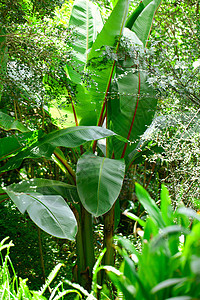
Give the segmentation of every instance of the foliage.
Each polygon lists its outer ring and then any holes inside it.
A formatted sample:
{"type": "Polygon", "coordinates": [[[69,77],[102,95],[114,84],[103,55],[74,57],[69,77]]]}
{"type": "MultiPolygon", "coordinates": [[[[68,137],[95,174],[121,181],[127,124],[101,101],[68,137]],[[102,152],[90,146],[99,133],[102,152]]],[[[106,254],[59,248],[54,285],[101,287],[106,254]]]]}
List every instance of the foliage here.
{"type": "MultiPolygon", "coordinates": [[[[154,29],[149,43],[152,47],[148,50],[146,46],[155,12],[159,5],[159,1],[142,1],[136,9],[134,2],[112,0],[99,2],[75,1],[72,8],[72,1],[65,3],[60,11],[57,8],[54,19],[45,18],[53,10],[51,6],[41,8],[31,4],[28,8],[26,0],[14,8],[10,6],[2,25],[0,41],[1,79],[0,124],[2,129],[0,146],[1,158],[2,184],[5,188],[0,191],[0,199],[4,200],[9,195],[23,212],[27,210],[37,224],[51,233],[60,237],[74,238],[78,226],[77,244],[78,264],[83,260],[83,256],[92,258],[85,261],[81,267],[84,273],[89,265],[90,275],[94,262],[94,251],[86,245],[93,245],[91,228],[92,224],[91,215],[100,216],[109,210],[115,202],[121,190],[125,166],[124,162],[119,159],[125,158],[126,170],[132,165],[146,160],[144,165],[138,165],[134,172],[135,176],[140,177],[145,187],[149,186],[154,193],[163,181],[168,184],[171,193],[176,201],[180,199],[189,204],[192,199],[199,197],[199,111],[199,42],[198,38],[199,26],[199,12],[198,1],[190,3],[186,1],[176,4],[172,1],[164,1],[156,16],[154,29]],[[99,130],[98,138],[108,137],[106,141],[90,142],[97,139],[95,125],[105,126],[114,133],[99,130]],[[160,94],[159,101],[159,110],[153,123],[151,124],[156,106],[156,99],[152,84],[160,94]],[[55,201],[60,205],[59,218],[49,206],[55,201]],[[11,182],[18,182],[23,178],[29,179],[33,177],[43,177],[7,187],[11,182]],[[73,223],[68,222],[66,231],[63,208],[64,206],[73,223]],[[159,152],[148,162],[148,155],[159,152]],[[48,222],[41,221],[43,211],[48,222]],[[17,9],[13,23],[9,22],[17,9]],[[14,174],[12,169],[18,169],[19,175],[14,174]],[[22,205],[21,200],[26,201],[26,205],[22,205]],[[102,3],[107,6],[104,10],[102,3]],[[80,127],[68,128],[75,125],[80,127]],[[167,21],[173,19],[174,23],[167,21]],[[148,142],[152,139],[156,142],[148,142]]],[[[110,245],[110,236],[105,234],[113,231],[113,215],[110,211],[104,218],[105,230],[104,247],[110,245]]],[[[115,215],[119,215],[119,207],[115,206],[115,215]]],[[[52,1],[52,5],[58,5],[58,1],[52,1]]],[[[131,201],[134,194],[129,192],[131,201]]],[[[108,251],[108,256],[113,257],[108,251]]]]}
{"type": "MultiPolygon", "coordinates": [[[[99,216],[109,212],[105,218],[105,232],[104,243],[109,246],[104,260],[108,262],[111,258],[111,240],[114,228],[114,215],[112,210],[120,192],[125,172],[124,158],[128,167],[134,161],[137,142],[146,129],[151,124],[156,108],[156,101],[152,88],[147,81],[148,75],[144,65],[140,64],[140,52],[144,53],[154,15],[160,1],[145,1],[140,5],[139,12],[134,10],[126,23],[129,6],[129,1],[118,0],[104,24],[97,5],[89,1],[76,0],[74,3],[69,21],[68,33],[75,29],[76,37],[71,46],[73,58],[73,66],[61,59],[57,61],[58,66],[54,72],[54,60],[50,60],[50,70],[43,67],[42,71],[46,73],[43,79],[43,86],[39,84],[37,96],[41,95],[43,89],[47,91],[52,89],[55,93],[63,89],[63,94],[59,93],[65,100],[67,114],[73,116],[76,127],[69,127],[44,134],[44,111],[43,100],[34,100],[42,106],[43,113],[42,122],[42,131],[36,130],[30,132],[20,133],[2,138],[1,160],[9,159],[0,169],[3,173],[20,167],[23,160],[28,158],[35,159],[43,157],[48,160],[53,160],[68,174],[70,185],[57,181],[46,180],[39,178],[4,187],[1,191],[1,198],[9,196],[14,202],[22,213],[27,211],[32,220],[40,227],[49,233],[60,238],[75,239],[76,232],[78,271],[77,276],[80,283],[81,274],[89,268],[89,276],[94,264],[94,253],[92,237],[92,215],[99,216]],[[56,147],[69,148],[74,148],[78,155],[75,161],[77,168],[76,172],[66,159],[64,152],[56,147]],[[123,53],[122,35],[130,40],[130,50],[127,54],[123,53]],[[107,138],[105,148],[96,144],[97,140],[107,138]],[[130,54],[137,49],[136,55],[130,54]],[[106,119],[106,128],[102,125],[106,119]]],[[[15,58],[13,65],[15,70],[15,60],[19,62],[19,73],[25,70],[19,59],[15,58]]],[[[16,111],[20,111],[18,102],[14,102],[15,112],[15,118],[19,117],[16,111]]],[[[66,51],[67,47],[65,41],[61,46],[66,51]]],[[[39,64],[43,63],[44,57],[40,56],[39,64]]],[[[9,119],[5,112],[2,117],[9,119]]],[[[12,121],[7,130],[12,129],[12,121]]],[[[19,131],[24,131],[17,123],[19,131]]],[[[49,62],[45,58],[45,67],[49,62]]],[[[52,46],[55,47],[56,37],[52,46]]],[[[39,48],[44,45],[39,43],[39,48]]],[[[55,101],[59,105],[57,97],[55,101]]]]}
{"type": "Polygon", "coordinates": [[[139,219],[131,213],[127,212],[127,216],[139,223],[144,229],[142,237],[142,248],[139,252],[130,241],[121,237],[117,237],[117,249],[124,259],[119,270],[109,267],[105,267],[110,278],[117,288],[119,293],[123,293],[122,299],[196,299],[200,297],[199,281],[199,272],[198,268],[199,260],[199,233],[200,219],[198,214],[191,209],[185,208],[182,204],[174,211],[172,206],[168,191],[163,184],[160,196],[160,209],[145,190],[140,185],[136,184],[136,193],[139,200],[141,202],[148,214],[146,220],[139,219]]]}
{"type": "Polygon", "coordinates": [[[14,2],[10,0],[6,1],[7,0],[1,0],[0,3],[1,9],[0,16],[1,22],[5,24],[8,23],[26,23],[28,18],[30,18],[30,19],[34,17],[44,18],[44,16],[52,16],[54,13],[56,5],[57,6],[61,6],[61,5],[63,1],[57,0],[42,2],[44,1],[37,1],[33,0],[29,1],[23,0],[18,0],[14,2]]]}
{"type": "MultiPolygon", "coordinates": [[[[58,264],[49,275],[44,285],[40,289],[39,291],[30,291],[27,285],[27,279],[22,279],[17,276],[14,269],[12,262],[9,257],[10,247],[15,245],[11,242],[6,244],[7,238],[6,238],[1,241],[0,246],[1,265],[0,268],[0,293],[1,299],[15,299],[19,300],[31,299],[39,300],[39,299],[43,300],[48,299],[43,296],[47,288],[50,288],[50,284],[54,279],[62,266],[62,264],[58,264]],[[2,254],[6,252],[6,254],[2,254]]],[[[51,291],[51,295],[49,299],[55,300],[60,299],[65,295],[72,292],[78,294],[75,290],[65,291],[60,288],[61,284],[59,284],[51,291]]]]}
{"type": "Polygon", "coordinates": [[[158,13],[155,18],[156,27],[160,29],[157,32],[153,31],[151,37],[151,44],[154,48],[154,53],[151,59],[152,63],[150,66],[153,73],[153,79],[155,86],[160,90],[160,97],[157,114],[160,119],[157,125],[158,130],[155,136],[155,140],[166,150],[163,154],[156,157],[151,161],[157,162],[157,168],[162,169],[160,176],[160,182],[164,182],[170,190],[172,197],[175,201],[182,200],[187,205],[193,205],[193,200],[199,198],[199,178],[196,176],[199,171],[199,94],[199,71],[198,64],[199,54],[199,6],[198,1],[189,2],[185,0],[177,5],[170,1],[163,1],[158,13]],[[162,36],[162,41],[159,37],[162,36]]]}

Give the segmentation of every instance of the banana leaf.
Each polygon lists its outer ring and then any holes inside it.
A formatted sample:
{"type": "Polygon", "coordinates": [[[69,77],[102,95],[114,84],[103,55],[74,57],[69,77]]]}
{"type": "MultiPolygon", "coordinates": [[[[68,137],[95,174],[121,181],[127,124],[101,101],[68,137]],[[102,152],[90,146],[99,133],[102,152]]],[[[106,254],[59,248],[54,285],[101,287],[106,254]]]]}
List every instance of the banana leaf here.
{"type": "MultiPolygon", "coordinates": [[[[129,0],[119,0],[103,27],[101,31],[98,35],[89,53],[88,58],[88,64],[87,71],[90,77],[90,86],[88,90],[88,104],[85,111],[88,116],[91,112],[94,116],[94,122],[99,119],[100,113],[104,100],[108,93],[111,81],[113,77],[115,66],[115,55],[118,50],[120,39],[122,35],[125,24],[126,17],[128,12],[129,0]],[[94,110],[96,115],[95,117],[94,110]]],[[[81,99],[77,93],[77,99],[81,104],[81,99]]],[[[83,113],[84,121],[86,123],[87,116],[85,117],[83,113]]]]}
{"type": "Polygon", "coordinates": [[[154,16],[161,2],[161,0],[152,0],[154,1],[148,0],[143,0],[129,18],[127,21],[126,26],[134,32],[135,32],[137,36],[142,42],[144,46],[145,47],[146,47],[150,32],[154,16]]]}
{"type": "Polygon", "coordinates": [[[10,116],[6,114],[1,111],[0,112],[0,128],[2,128],[2,129],[7,131],[14,130],[18,130],[22,132],[26,132],[30,130],[22,124],[22,123],[17,120],[14,119],[10,116]]]}
{"type": "Polygon", "coordinates": [[[97,140],[105,138],[109,136],[115,135],[115,133],[105,128],[95,126],[91,126],[83,127],[79,126],[77,127],[73,127],[59,130],[52,132],[48,134],[31,145],[30,147],[23,150],[13,157],[12,156],[5,165],[0,168],[0,172],[10,171],[19,167],[25,158],[34,158],[45,157],[50,160],[53,153],[55,148],[60,146],[65,147],[71,148],[79,146],[89,141],[97,140]]]}
{"type": "Polygon", "coordinates": [[[75,217],[73,213],[66,202],[62,196],[56,195],[41,195],[37,193],[28,193],[30,194],[23,193],[19,193],[12,191],[11,187],[9,188],[3,188],[12,200],[23,215],[27,211],[30,217],[37,226],[48,233],[56,237],[65,239],[74,240],[77,232],[77,225],[75,217]]]}
{"type": "Polygon", "coordinates": [[[77,180],[77,190],[81,201],[86,210],[97,217],[104,214],[111,209],[117,198],[120,192],[122,185],[124,177],[125,171],[125,165],[123,160],[116,160],[110,159],[103,157],[99,157],[92,154],[87,153],[78,160],[76,176],[77,180]]]}

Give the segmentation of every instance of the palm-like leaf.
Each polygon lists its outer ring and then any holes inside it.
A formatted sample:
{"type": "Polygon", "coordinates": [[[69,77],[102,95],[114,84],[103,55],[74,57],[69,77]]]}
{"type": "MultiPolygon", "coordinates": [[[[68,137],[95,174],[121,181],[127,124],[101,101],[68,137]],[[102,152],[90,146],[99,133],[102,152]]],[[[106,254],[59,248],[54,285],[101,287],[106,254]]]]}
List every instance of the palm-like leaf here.
{"type": "Polygon", "coordinates": [[[100,110],[102,107],[102,102],[105,101],[109,90],[111,81],[113,77],[115,65],[115,57],[112,57],[112,51],[115,55],[118,50],[120,41],[120,37],[122,36],[128,11],[129,4],[129,0],[119,0],[105,24],[103,28],[97,37],[93,45],[88,57],[88,62],[89,64],[88,69],[91,73],[92,81],[90,91],[91,101],[96,104],[97,116],[99,117],[100,110]],[[110,58],[105,55],[107,46],[110,52],[111,50],[111,56],[110,58]]]}

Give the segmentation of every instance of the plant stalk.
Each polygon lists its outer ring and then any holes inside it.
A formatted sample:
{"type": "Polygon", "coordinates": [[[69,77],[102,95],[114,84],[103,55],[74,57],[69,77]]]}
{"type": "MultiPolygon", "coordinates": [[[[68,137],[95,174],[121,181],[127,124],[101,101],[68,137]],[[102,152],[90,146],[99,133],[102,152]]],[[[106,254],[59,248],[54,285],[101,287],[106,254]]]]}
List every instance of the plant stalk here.
{"type": "Polygon", "coordinates": [[[86,269],[85,260],[83,245],[82,228],[82,226],[79,214],[77,210],[72,206],[71,205],[71,209],[72,209],[77,221],[78,229],[76,237],[76,248],[77,260],[77,264],[74,269],[73,272],[73,279],[80,284],[81,284],[81,273],[86,269]]]}
{"type": "Polygon", "coordinates": [[[45,271],[44,260],[42,248],[41,234],[41,230],[38,226],[37,230],[38,228],[38,241],[39,247],[40,259],[42,271],[43,277],[43,278],[44,283],[46,278],[45,274],[45,271]]]}
{"type": "Polygon", "coordinates": [[[81,219],[82,227],[81,225],[82,232],[83,244],[85,261],[85,265],[86,267],[82,275],[83,275],[82,281],[86,281],[84,283],[85,288],[89,290],[91,288],[92,278],[92,272],[95,262],[94,248],[93,231],[92,215],[81,205],[81,219]]]}
{"type": "Polygon", "coordinates": [[[109,265],[113,266],[114,264],[114,250],[113,245],[114,227],[114,219],[115,203],[110,210],[104,216],[104,248],[108,249],[107,250],[104,256],[103,260],[103,264],[105,265],[109,265]]]}

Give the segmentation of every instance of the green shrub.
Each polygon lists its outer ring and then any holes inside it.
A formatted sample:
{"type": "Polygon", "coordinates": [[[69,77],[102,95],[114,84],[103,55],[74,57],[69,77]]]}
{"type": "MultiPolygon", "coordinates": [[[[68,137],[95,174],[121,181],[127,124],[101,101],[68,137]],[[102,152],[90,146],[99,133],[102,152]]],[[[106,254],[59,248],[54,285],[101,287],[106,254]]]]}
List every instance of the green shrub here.
{"type": "Polygon", "coordinates": [[[126,212],[127,216],[138,222],[140,226],[144,228],[142,239],[142,248],[139,252],[132,243],[127,239],[121,237],[117,237],[117,249],[123,258],[123,261],[119,270],[109,267],[105,267],[111,280],[116,287],[119,295],[124,294],[118,299],[136,299],[140,300],[145,299],[178,299],[183,300],[200,298],[200,217],[194,210],[184,207],[182,203],[176,210],[173,210],[168,191],[163,184],[160,197],[160,209],[141,185],[136,184],[136,193],[140,202],[144,207],[148,214],[146,220],[142,220],[130,213],[126,212]]]}

